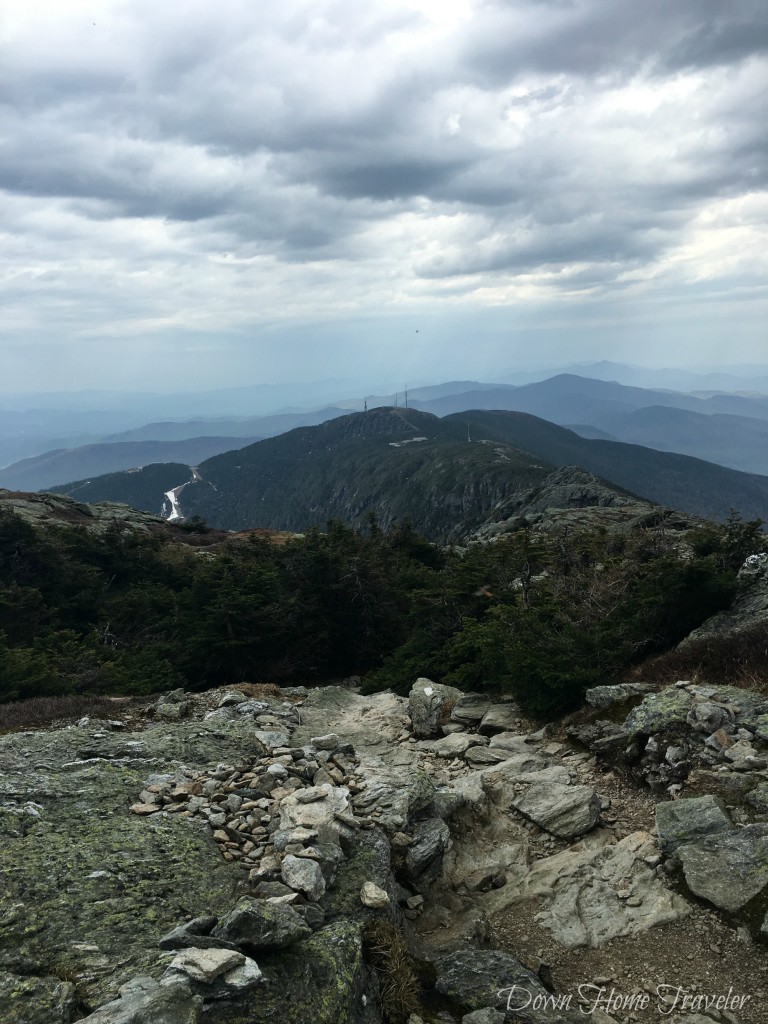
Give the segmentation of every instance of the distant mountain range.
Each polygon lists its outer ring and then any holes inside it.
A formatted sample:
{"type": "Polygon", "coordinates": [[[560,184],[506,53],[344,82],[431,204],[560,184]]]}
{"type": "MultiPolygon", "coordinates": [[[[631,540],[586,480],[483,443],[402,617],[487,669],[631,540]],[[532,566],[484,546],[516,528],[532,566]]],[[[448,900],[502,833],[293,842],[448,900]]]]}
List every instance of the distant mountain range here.
{"type": "Polygon", "coordinates": [[[455,540],[479,527],[501,505],[544,485],[557,467],[579,466],[627,493],[706,518],[725,519],[733,507],[749,518],[768,517],[768,477],[742,473],[693,458],[614,441],[586,439],[565,428],[524,413],[479,410],[439,417],[414,409],[377,409],[334,419],[318,426],[300,428],[232,452],[220,454],[198,464],[199,479],[191,480],[188,467],[172,467],[177,477],[172,483],[169,467],[147,467],[141,473],[115,474],[55,489],[84,501],[120,500],[154,513],[162,503],[162,491],[187,483],[180,503],[184,516],[201,516],[217,527],[236,530],[257,526],[300,531],[334,518],[362,526],[373,511],[383,525],[407,518],[427,536],[437,540],[455,540]]]}
{"type": "Polygon", "coordinates": [[[733,395],[715,395],[704,397],[644,389],[564,374],[526,386],[488,389],[450,395],[426,402],[416,402],[419,408],[443,416],[469,409],[505,410],[525,412],[573,429],[584,437],[613,439],[692,456],[745,472],[768,474],[768,398],[733,395]]]}
{"type": "Polygon", "coordinates": [[[651,406],[663,406],[687,410],[704,415],[725,414],[768,420],[768,396],[748,397],[726,394],[703,397],[675,392],[652,390],[581,377],[573,374],[560,374],[543,381],[517,387],[511,386],[457,393],[425,402],[419,401],[412,403],[417,407],[440,416],[469,409],[502,409],[529,413],[560,424],[579,423],[598,425],[605,417],[651,406]]]}
{"type": "Polygon", "coordinates": [[[665,451],[672,451],[693,456],[746,472],[768,475],[768,421],[747,417],[719,413],[708,415],[670,407],[650,406],[630,412],[597,417],[588,426],[572,425],[572,429],[583,436],[619,440],[665,451]]]}
{"type": "MultiPolygon", "coordinates": [[[[604,360],[599,362],[570,365],[563,371],[589,378],[615,382],[634,387],[671,390],[683,392],[739,392],[768,394],[768,366],[762,365],[729,367],[724,369],[695,371],[670,368],[655,369],[624,364],[604,360]]],[[[553,376],[556,371],[551,371],[535,379],[553,376]]],[[[510,376],[509,380],[514,383],[527,383],[510,376]]]]}
{"type": "Polygon", "coordinates": [[[177,441],[144,441],[89,445],[71,449],[61,449],[21,461],[0,471],[0,487],[20,491],[34,491],[85,473],[92,477],[158,463],[179,463],[194,465],[218,453],[237,449],[260,439],[259,437],[242,438],[236,437],[198,437],[177,441]]]}
{"type": "MultiPolygon", "coordinates": [[[[457,380],[367,397],[368,409],[397,405],[444,416],[477,409],[525,412],[573,429],[583,437],[625,441],[692,456],[747,472],[768,474],[768,448],[764,443],[768,421],[768,396],[759,394],[693,393],[635,386],[563,372],[547,379],[518,385],[457,380]]],[[[0,412],[0,456],[25,450],[28,457],[0,469],[0,486],[45,487],[166,459],[194,464],[213,454],[215,448],[185,451],[181,449],[129,449],[138,443],[225,441],[217,450],[242,447],[249,439],[274,437],[299,426],[316,425],[363,408],[364,398],[341,398],[333,405],[247,416],[236,412],[253,389],[242,388],[220,393],[233,398],[233,408],[218,416],[201,415],[185,419],[162,419],[100,434],[57,439],[50,450],[40,450],[41,437],[34,432],[48,424],[58,428],[72,422],[73,412],[0,412]]],[[[724,374],[701,377],[679,371],[686,382],[714,383],[714,378],[738,383],[741,379],[724,374]]],[[[625,370],[628,377],[641,376],[639,369],[607,363],[593,365],[594,373],[625,370]]],[[[84,414],[80,424],[94,426],[106,412],[84,414]]],[[[201,397],[201,413],[214,407],[214,391],[201,397]]],[[[673,371],[653,371],[656,380],[671,377],[673,371]]],[[[109,415],[114,423],[127,415],[119,409],[109,415]]]]}

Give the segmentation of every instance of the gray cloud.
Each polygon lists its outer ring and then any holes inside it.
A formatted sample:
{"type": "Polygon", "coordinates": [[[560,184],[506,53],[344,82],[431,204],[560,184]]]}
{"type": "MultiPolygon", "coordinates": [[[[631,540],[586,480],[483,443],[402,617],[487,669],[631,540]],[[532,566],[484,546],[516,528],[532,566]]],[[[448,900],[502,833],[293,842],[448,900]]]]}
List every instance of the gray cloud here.
{"type": "MultiPolygon", "coordinates": [[[[649,309],[687,308],[692,339],[699,329],[697,294],[705,281],[722,303],[746,289],[752,297],[766,268],[766,144],[763,113],[768,89],[768,9],[758,0],[483,0],[387,3],[327,0],[255,7],[244,0],[159,6],[146,0],[100,8],[92,17],[88,5],[51,3],[44,17],[16,13],[0,41],[0,233],[0,298],[6,310],[6,372],[35,376],[41,338],[70,346],[74,366],[86,365],[89,338],[154,337],[182,351],[196,337],[226,334],[235,377],[279,331],[287,372],[304,359],[312,323],[323,338],[352,336],[363,316],[368,338],[385,337],[394,322],[457,322],[466,315],[490,325],[505,308],[515,323],[560,322],[565,302],[575,323],[586,303],[623,331],[628,293],[649,309]]],[[[130,345],[108,363],[118,373],[130,365],[130,345]]],[[[744,338],[751,339],[754,316],[745,306],[744,338]]],[[[500,344],[498,330],[487,328],[490,348],[500,344]]]]}

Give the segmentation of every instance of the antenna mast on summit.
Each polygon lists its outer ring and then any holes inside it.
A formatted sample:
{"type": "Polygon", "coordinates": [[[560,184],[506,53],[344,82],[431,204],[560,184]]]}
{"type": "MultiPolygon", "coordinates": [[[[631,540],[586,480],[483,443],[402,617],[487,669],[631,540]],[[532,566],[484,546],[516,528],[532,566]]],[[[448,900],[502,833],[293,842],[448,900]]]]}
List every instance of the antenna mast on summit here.
{"type": "Polygon", "coordinates": [[[404,397],[405,401],[405,407],[407,410],[408,406],[408,395],[407,384],[405,387],[404,397]]]}
{"type": "Polygon", "coordinates": [[[367,412],[368,410],[367,400],[367,396],[365,396],[364,399],[364,412],[367,412]]]}

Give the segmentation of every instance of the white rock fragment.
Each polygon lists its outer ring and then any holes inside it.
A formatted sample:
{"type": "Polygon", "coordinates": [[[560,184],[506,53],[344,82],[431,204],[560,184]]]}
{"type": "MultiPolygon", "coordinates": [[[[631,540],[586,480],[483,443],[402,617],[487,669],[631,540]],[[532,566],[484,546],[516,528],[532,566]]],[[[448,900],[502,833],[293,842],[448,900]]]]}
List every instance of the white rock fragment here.
{"type": "Polygon", "coordinates": [[[367,882],[363,884],[360,893],[360,898],[363,905],[372,908],[382,908],[390,904],[390,899],[387,892],[372,882],[367,882]]]}

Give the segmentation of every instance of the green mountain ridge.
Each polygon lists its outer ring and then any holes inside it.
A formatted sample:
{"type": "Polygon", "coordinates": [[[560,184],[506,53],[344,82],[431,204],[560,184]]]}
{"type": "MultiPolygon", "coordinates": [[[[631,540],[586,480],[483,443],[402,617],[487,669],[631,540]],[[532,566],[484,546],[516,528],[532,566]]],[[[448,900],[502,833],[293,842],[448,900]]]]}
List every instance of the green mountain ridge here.
{"type": "Polygon", "coordinates": [[[315,427],[302,427],[233,452],[218,455],[198,465],[199,478],[192,481],[189,466],[148,466],[141,473],[114,474],[53,489],[85,501],[118,500],[155,513],[162,507],[164,491],[186,484],[180,501],[184,517],[201,517],[216,527],[232,530],[260,527],[300,532],[334,518],[354,526],[364,526],[372,513],[385,528],[406,518],[424,535],[435,541],[459,540],[481,527],[500,506],[543,484],[556,469],[576,465],[622,491],[697,516],[725,521],[733,507],[747,518],[768,518],[768,477],[742,473],[694,458],[618,442],[586,439],[567,429],[524,413],[476,410],[440,418],[416,409],[381,408],[339,417],[315,427]]]}

